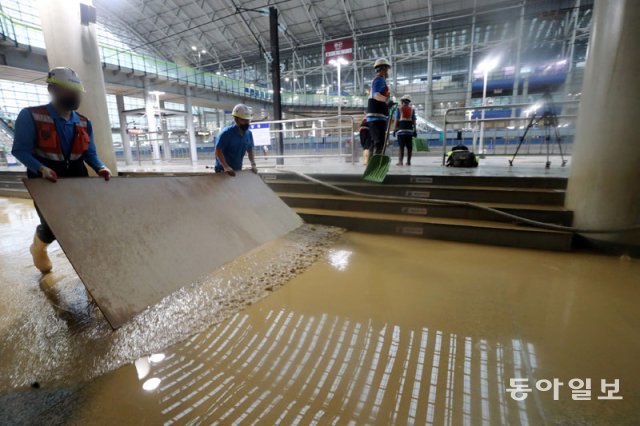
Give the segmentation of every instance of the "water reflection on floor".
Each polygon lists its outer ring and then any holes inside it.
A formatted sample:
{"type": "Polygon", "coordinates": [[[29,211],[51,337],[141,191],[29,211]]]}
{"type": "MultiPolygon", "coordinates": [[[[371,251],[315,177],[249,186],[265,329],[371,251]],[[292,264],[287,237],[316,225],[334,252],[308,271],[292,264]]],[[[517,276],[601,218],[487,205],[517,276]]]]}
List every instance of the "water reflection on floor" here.
{"type": "Polygon", "coordinates": [[[85,385],[68,389],[32,391],[1,398],[0,403],[12,418],[21,418],[13,408],[25,404],[39,408],[35,414],[21,414],[34,421],[118,424],[461,424],[639,424],[640,370],[636,359],[640,349],[640,321],[637,310],[640,261],[574,253],[558,253],[348,233],[318,262],[277,291],[225,321],[161,352],[154,353],[85,385]],[[574,401],[568,383],[572,378],[592,379],[591,401],[574,401]],[[523,402],[515,401],[507,391],[510,378],[527,378],[533,390],[523,402]],[[621,400],[601,400],[601,379],[620,379],[621,400]],[[553,400],[553,392],[535,390],[536,380],[561,380],[558,402],[553,400]]]}

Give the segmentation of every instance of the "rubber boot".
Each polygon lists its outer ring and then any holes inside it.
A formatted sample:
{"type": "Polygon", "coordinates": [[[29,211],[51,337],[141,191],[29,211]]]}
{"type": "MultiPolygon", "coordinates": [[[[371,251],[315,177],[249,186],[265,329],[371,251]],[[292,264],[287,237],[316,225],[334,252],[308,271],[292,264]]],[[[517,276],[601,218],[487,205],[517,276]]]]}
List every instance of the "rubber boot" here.
{"type": "Polygon", "coordinates": [[[52,269],[52,264],[48,256],[47,251],[48,244],[41,241],[36,234],[34,236],[33,243],[30,247],[30,251],[32,255],[34,265],[38,269],[44,274],[49,273],[52,269]]]}
{"type": "Polygon", "coordinates": [[[370,155],[370,150],[366,149],[367,150],[363,150],[363,165],[366,166],[368,165],[368,163],[370,155]]]}

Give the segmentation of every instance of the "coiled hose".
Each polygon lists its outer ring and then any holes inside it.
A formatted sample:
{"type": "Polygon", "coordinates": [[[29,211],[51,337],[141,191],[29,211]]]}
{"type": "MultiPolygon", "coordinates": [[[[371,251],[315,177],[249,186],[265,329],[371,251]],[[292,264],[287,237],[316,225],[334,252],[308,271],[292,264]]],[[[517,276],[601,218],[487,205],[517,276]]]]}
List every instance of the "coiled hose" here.
{"type": "Polygon", "coordinates": [[[471,202],[448,200],[431,199],[415,197],[408,197],[368,194],[350,190],[322,181],[298,171],[286,169],[280,169],[284,172],[294,174],[308,181],[325,187],[344,194],[355,196],[367,199],[376,199],[396,201],[405,201],[429,205],[444,205],[451,206],[468,207],[489,212],[493,214],[535,227],[558,231],[586,234],[620,233],[640,230],[640,225],[622,228],[602,229],[599,230],[579,228],[542,222],[505,212],[494,208],[471,202]]]}

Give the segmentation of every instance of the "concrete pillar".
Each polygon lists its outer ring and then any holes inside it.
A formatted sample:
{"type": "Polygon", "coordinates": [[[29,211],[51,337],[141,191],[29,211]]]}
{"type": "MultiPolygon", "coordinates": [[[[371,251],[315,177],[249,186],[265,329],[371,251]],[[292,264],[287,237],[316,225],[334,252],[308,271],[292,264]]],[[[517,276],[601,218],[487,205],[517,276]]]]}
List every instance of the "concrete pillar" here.
{"type": "MultiPolygon", "coordinates": [[[[61,66],[71,67],[79,74],[86,89],[79,112],[91,119],[94,138],[98,154],[103,163],[115,174],[117,169],[107,105],[106,94],[95,24],[81,25],[80,0],[49,0],[40,2],[40,15],[49,68],[61,66]]],[[[91,4],[91,0],[83,0],[82,3],[91,4]]]]}
{"type": "Polygon", "coordinates": [[[148,136],[151,140],[152,152],[152,164],[161,164],[159,145],[158,142],[158,126],[156,114],[156,99],[150,92],[150,83],[146,78],[144,81],[144,89],[145,107],[149,133],[148,136]]]}
{"type": "Polygon", "coordinates": [[[197,165],[198,160],[197,155],[197,142],[195,132],[193,116],[192,109],[192,101],[191,90],[188,85],[185,89],[185,108],[186,112],[185,121],[186,127],[188,134],[188,138],[189,142],[191,163],[193,165],[197,165]]]}
{"type": "MultiPolygon", "coordinates": [[[[567,188],[566,207],[574,211],[574,225],[583,228],[622,228],[640,224],[640,144],[636,143],[636,121],[640,115],[640,105],[636,96],[640,91],[640,58],[637,54],[637,42],[640,38],[640,3],[636,0],[603,0],[595,2],[589,51],[586,67],[572,160],[571,172],[567,188]]],[[[640,231],[613,234],[584,234],[588,241],[600,247],[623,251],[630,250],[640,254],[640,231]]]]}
{"type": "Polygon", "coordinates": [[[523,88],[520,100],[520,103],[526,103],[527,101],[528,96],[529,76],[527,75],[523,80],[523,88]]]}
{"type": "Polygon", "coordinates": [[[469,60],[467,80],[467,88],[465,100],[465,106],[470,108],[471,104],[472,94],[473,72],[474,50],[475,43],[475,39],[476,7],[476,0],[474,0],[474,4],[472,20],[470,41],[469,60]]]}
{"type": "Polygon", "coordinates": [[[116,97],[116,103],[118,112],[120,131],[122,141],[125,164],[129,165],[133,164],[133,160],[132,155],[130,139],[129,135],[127,131],[127,123],[126,116],[124,113],[125,108],[124,103],[124,96],[119,94],[116,97]]]}
{"type": "MultiPolygon", "coordinates": [[[[525,16],[525,12],[526,0],[523,0],[521,4],[520,13],[520,17],[517,32],[515,65],[514,66],[514,81],[512,89],[511,103],[517,103],[518,91],[520,80],[521,58],[522,44],[522,40],[524,32],[525,16]]],[[[511,116],[513,118],[515,118],[517,109],[512,107],[511,116]]]]}
{"type": "Polygon", "coordinates": [[[430,17],[429,26],[429,31],[427,71],[427,88],[425,92],[425,119],[430,120],[432,119],[433,95],[433,48],[434,42],[433,37],[432,22],[432,17],[430,17]]]}
{"type": "MultiPolygon", "coordinates": [[[[168,131],[168,127],[167,123],[166,118],[162,119],[162,115],[163,114],[159,113],[159,117],[161,121],[160,126],[162,133],[163,148],[164,156],[164,160],[167,161],[171,160],[172,157],[171,152],[170,141],[168,131]]],[[[165,102],[160,99],[159,104],[161,110],[165,108],[165,102]]]]}

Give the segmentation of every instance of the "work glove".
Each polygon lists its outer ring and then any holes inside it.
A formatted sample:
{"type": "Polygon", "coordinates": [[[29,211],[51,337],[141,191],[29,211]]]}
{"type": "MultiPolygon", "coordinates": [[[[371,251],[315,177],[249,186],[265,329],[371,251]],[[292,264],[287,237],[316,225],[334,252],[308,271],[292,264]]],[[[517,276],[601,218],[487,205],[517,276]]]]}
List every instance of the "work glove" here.
{"type": "Polygon", "coordinates": [[[393,133],[393,137],[396,137],[397,130],[394,130],[393,133]]]}
{"type": "Polygon", "coordinates": [[[258,174],[258,169],[255,163],[254,163],[252,164],[251,165],[251,170],[254,174],[258,174]]]}
{"type": "Polygon", "coordinates": [[[233,177],[236,176],[236,172],[233,169],[229,168],[225,168],[224,170],[228,175],[233,177]]]}
{"type": "Polygon", "coordinates": [[[413,135],[413,137],[417,137],[418,133],[417,135],[417,131],[414,130],[413,135]]]}
{"type": "Polygon", "coordinates": [[[391,96],[389,96],[386,102],[389,108],[391,108],[396,104],[391,96]]]}
{"type": "Polygon", "coordinates": [[[49,168],[45,166],[41,166],[38,171],[40,172],[43,178],[48,180],[54,183],[57,182],[58,178],[56,172],[49,168]]]}
{"type": "Polygon", "coordinates": [[[96,173],[100,176],[106,181],[109,181],[111,177],[111,172],[107,167],[103,167],[96,173]]]}

